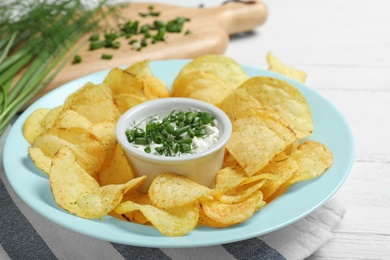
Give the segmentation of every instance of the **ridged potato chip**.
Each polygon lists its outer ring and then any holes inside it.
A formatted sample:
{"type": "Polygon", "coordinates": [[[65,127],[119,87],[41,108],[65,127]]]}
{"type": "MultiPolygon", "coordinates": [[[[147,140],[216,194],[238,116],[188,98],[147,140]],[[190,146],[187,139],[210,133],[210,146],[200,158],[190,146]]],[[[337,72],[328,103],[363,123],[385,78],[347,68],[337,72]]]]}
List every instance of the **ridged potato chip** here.
{"type": "Polygon", "coordinates": [[[313,131],[314,126],[313,125],[311,111],[307,101],[300,91],[290,84],[279,79],[262,76],[258,77],[254,77],[246,81],[237,88],[241,89],[245,89],[247,93],[259,101],[262,107],[275,113],[286,121],[289,126],[297,135],[298,140],[308,137],[313,131]]]}
{"type": "Polygon", "coordinates": [[[273,56],[272,52],[268,52],[267,55],[266,59],[268,63],[269,67],[267,68],[271,71],[273,71],[291,78],[303,83],[306,81],[307,76],[306,72],[303,71],[298,69],[287,66],[279,59],[274,55],[273,56]]]}
{"type": "MultiPolygon", "coordinates": [[[[257,191],[244,201],[237,203],[233,204],[223,203],[215,199],[208,199],[201,201],[201,210],[203,211],[204,215],[211,219],[214,223],[218,223],[218,226],[225,227],[237,224],[243,222],[249,218],[258,210],[266,204],[262,199],[262,193],[259,191],[257,191]]],[[[208,222],[205,220],[201,220],[201,224],[203,222],[208,222]]]]}
{"type": "MultiPolygon", "coordinates": [[[[31,148],[35,148],[40,149],[45,156],[50,159],[61,148],[65,146],[69,147],[75,155],[77,162],[92,176],[96,176],[98,171],[103,164],[107,155],[105,143],[91,131],[87,129],[73,127],[75,128],[51,128],[44,133],[37,137],[31,146],[31,148]]],[[[33,161],[39,161],[41,157],[41,153],[34,152],[29,154],[33,161]]],[[[47,168],[44,172],[48,173],[47,168]]]]}
{"type": "Polygon", "coordinates": [[[64,110],[74,110],[79,114],[83,116],[93,123],[97,123],[110,120],[115,122],[119,117],[119,112],[112,98],[112,94],[110,88],[103,84],[96,85],[92,83],[88,83],[79,89],[75,92],[68,96],[64,103],[64,110]]]}
{"type": "Polygon", "coordinates": [[[199,184],[193,181],[186,177],[170,173],[161,174],[154,179],[149,189],[148,193],[151,200],[152,204],[162,209],[169,209],[186,205],[198,200],[199,198],[208,194],[211,190],[207,187],[199,184]]]}
{"type": "Polygon", "coordinates": [[[276,155],[282,152],[285,148],[296,140],[295,133],[289,128],[281,123],[278,119],[273,117],[265,111],[260,110],[257,116],[252,116],[240,118],[232,122],[233,126],[233,131],[231,137],[227,143],[226,148],[229,152],[237,161],[241,167],[243,167],[248,176],[254,175],[267,165],[276,155]]]}
{"type": "Polygon", "coordinates": [[[100,185],[102,186],[110,184],[119,184],[124,183],[134,178],[134,174],[132,169],[125,155],[124,151],[122,147],[119,143],[115,143],[115,149],[108,155],[106,160],[102,166],[99,170],[98,177],[100,185]]]}
{"type": "Polygon", "coordinates": [[[52,109],[44,108],[40,108],[36,109],[33,113],[29,115],[23,125],[23,129],[22,129],[24,137],[31,145],[36,138],[45,131],[53,126],[63,108],[62,104],[61,106],[56,107],[52,109]]]}
{"type": "Polygon", "coordinates": [[[151,205],[143,205],[135,203],[130,201],[125,202],[120,204],[114,211],[118,214],[122,214],[136,210],[142,211],[142,213],[152,224],[155,227],[163,234],[167,236],[182,236],[188,233],[194,229],[197,225],[199,217],[199,207],[198,203],[192,203],[185,205],[180,206],[169,210],[163,210],[158,208],[151,205]]]}
{"type": "Polygon", "coordinates": [[[189,72],[184,76],[177,79],[174,84],[172,94],[175,97],[183,97],[196,99],[204,101],[212,104],[218,106],[220,105],[226,95],[227,96],[232,90],[232,88],[228,87],[223,81],[215,75],[210,72],[201,70],[195,70],[189,72]]]}
{"type": "Polygon", "coordinates": [[[170,95],[169,91],[165,83],[158,78],[159,77],[154,76],[150,68],[148,60],[135,63],[125,69],[125,71],[129,72],[135,75],[139,80],[143,82],[143,93],[146,99],[147,100],[159,98],[169,97],[170,95]]]}
{"type": "Polygon", "coordinates": [[[248,78],[248,76],[240,65],[234,60],[226,56],[220,55],[204,55],[194,59],[182,68],[175,80],[172,86],[172,96],[177,97],[188,97],[202,100],[213,104],[219,106],[223,99],[234,89],[248,78]]]}
{"type": "Polygon", "coordinates": [[[121,201],[125,193],[135,189],[145,181],[145,176],[133,179],[128,182],[123,184],[100,186],[98,182],[85,171],[77,162],[71,150],[67,147],[63,147],[53,156],[52,163],[50,170],[49,179],[54,198],[58,205],[71,213],[84,218],[98,218],[102,217],[114,209],[121,201]]]}

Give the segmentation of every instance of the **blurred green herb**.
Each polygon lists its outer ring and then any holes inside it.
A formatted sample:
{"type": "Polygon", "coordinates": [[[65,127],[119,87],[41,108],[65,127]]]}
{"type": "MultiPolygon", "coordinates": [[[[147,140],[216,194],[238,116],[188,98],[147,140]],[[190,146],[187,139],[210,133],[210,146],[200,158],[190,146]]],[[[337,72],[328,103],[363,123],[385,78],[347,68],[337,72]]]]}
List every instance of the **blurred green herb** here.
{"type": "Polygon", "coordinates": [[[97,27],[99,22],[113,12],[113,8],[106,7],[104,1],[99,2],[95,8],[88,8],[84,5],[82,0],[50,0],[29,1],[11,0],[0,3],[0,127],[0,135],[2,134],[13,118],[27,102],[51,81],[74,55],[80,46],[76,44],[79,39],[88,32],[97,27]]]}
{"type": "MultiPolygon", "coordinates": [[[[169,20],[165,22],[159,19],[154,20],[151,24],[148,23],[142,24],[142,21],[136,19],[134,20],[126,20],[125,22],[117,24],[117,28],[111,28],[110,32],[104,33],[104,39],[95,33],[90,39],[90,50],[94,50],[102,48],[113,48],[118,49],[120,46],[119,39],[124,38],[129,40],[128,43],[134,50],[139,51],[148,46],[149,43],[155,44],[156,43],[165,41],[165,35],[168,33],[182,33],[183,29],[185,23],[190,21],[190,18],[178,17],[177,18],[169,20]]],[[[161,12],[157,12],[153,6],[149,6],[147,11],[139,13],[140,17],[155,16],[159,16],[161,12]]],[[[186,30],[183,34],[186,35],[190,34],[190,30],[186,30]]]]}

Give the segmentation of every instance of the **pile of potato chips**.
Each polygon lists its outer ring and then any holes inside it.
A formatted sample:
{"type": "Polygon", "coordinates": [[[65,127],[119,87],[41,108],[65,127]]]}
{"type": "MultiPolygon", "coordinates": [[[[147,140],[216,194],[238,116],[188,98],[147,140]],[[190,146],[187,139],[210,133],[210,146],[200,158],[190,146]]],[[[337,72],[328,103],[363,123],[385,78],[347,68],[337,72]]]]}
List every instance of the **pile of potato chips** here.
{"type": "MultiPolygon", "coordinates": [[[[25,121],[23,133],[30,145],[28,152],[35,165],[48,175],[54,199],[61,208],[83,218],[101,218],[107,214],[123,220],[145,225],[153,225],[165,236],[181,236],[202,225],[218,228],[228,227],[243,222],[268,203],[285,192],[292,184],[316,177],[324,173],[333,163],[332,153],[322,144],[312,140],[304,141],[313,131],[310,107],[302,94],[293,86],[282,80],[266,77],[249,77],[238,63],[224,55],[207,55],[196,58],[181,69],[173,84],[171,93],[163,82],[152,74],[147,61],[137,63],[125,69],[113,68],[100,85],[89,83],[70,95],[62,105],[52,109],[41,108],[34,111],[25,121]],[[170,96],[195,98],[211,103],[225,111],[233,123],[233,132],[225,150],[224,164],[217,174],[214,188],[206,187],[176,173],[164,173],[154,179],[147,194],[136,190],[145,180],[146,176],[134,176],[131,167],[115,137],[115,125],[120,115],[133,106],[145,101],[170,96]]],[[[302,71],[287,67],[270,52],[267,57],[269,69],[301,81],[305,80],[306,74],[302,71]]]]}

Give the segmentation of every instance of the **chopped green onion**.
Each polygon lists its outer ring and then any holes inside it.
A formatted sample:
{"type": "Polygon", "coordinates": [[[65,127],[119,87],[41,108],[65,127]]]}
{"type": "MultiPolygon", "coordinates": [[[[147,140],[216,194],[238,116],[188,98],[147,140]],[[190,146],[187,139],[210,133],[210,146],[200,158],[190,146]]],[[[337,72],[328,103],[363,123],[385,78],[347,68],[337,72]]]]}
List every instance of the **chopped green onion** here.
{"type": "Polygon", "coordinates": [[[107,54],[102,54],[101,58],[107,60],[109,60],[113,58],[113,55],[107,54]]]}
{"type": "Polygon", "coordinates": [[[187,112],[182,111],[178,112],[173,111],[161,120],[154,118],[145,124],[145,130],[135,126],[131,129],[126,130],[125,133],[129,142],[140,145],[149,145],[145,148],[145,152],[151,153],[149,144],[152,142],[161,146],[153,148],[157,154],[169,156],[177,154],[182,154],[191,153],[193,143],[193,139],[195,136],[200,138],[207,136],[206,126],[213,124],[214,117],[208,112],[195,112],[191,110],[187,112]]]}
{"type": "Polygon", "coordinates": [[[73,58],[73,62],[71,63],[76,64],[83,62],[82,61],[82,60],[81,56],[77,55],[76,54],[73,58]]]}

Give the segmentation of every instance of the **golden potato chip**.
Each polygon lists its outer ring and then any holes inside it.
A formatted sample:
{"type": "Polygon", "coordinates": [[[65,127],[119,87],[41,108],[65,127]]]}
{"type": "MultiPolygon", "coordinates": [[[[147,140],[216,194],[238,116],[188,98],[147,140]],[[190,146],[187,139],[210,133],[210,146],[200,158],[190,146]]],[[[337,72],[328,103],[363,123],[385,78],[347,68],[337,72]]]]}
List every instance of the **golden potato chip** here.
{"type": "Polygon", "coordinates": [[[125,193],[135,189],[145,181],[146,177],[139,177],[124,184],[100,186],[97,181],[86,172],[77,162],[71,150],[66,147],[62,147],[53,157],[49,176],[50,184],[55,200],[60,207],[78,216],[85,218],[99,218],[105,215],[114,209],[121,201],[125,193]]]}
{"type": "Polygon", "coordinates": [[[187,97],[202,100],[218,106],[227,95],[240,84],[249,78],[242,67],[235,60],[223,55],[205,55],[196,58],[183,67],[177,76],[172,86],[172,96],[179,97],[187,97]]]}
{"type": "Polygon", "coordinates": [[[247,176],[244,171],[240,171],[235,167],[225,167],[223,168],[217,172],[215,179],[215,188],[213,189],[221,190],[225,192],[229,191],[229,190],[238,186],[247,178],[247,176]]]}
{"type": "Polygon", "coordinates": [[[126,71],[138,77],[141,76],[153,76],[153,74],[149,66],[149,62],[148,60],[144,60],[144,61],[137,62],[125,68],[125,72],[126,71]]]}
{"type": "Polygon", "coordinates": [[[270,178],[260,190],[263,192],[264,200],[266,200],[280,188],[298,169],[298,165],[295,160],[288,156],[286,159],[280,161],[274,160],[267,165],[260,171],[259,175],[266,173],[271,173],[277,175],[279,178],[272,180],[270,178]]]}
{"type": "Polygon", "coordinates": [[[233,128],[232,134],[225,148],[233,155],[241,167],[243,167],[248,176],[251,176],[258,172],[270,162],[275,156],[281,152],[290,144],[296,140],[295,133],[291,131],[291,129],[285,126],[276,119],[271,116],[265,111],[260,110],[257,116],[251,116],[238,119],[232,122],[233,128]]]}
{"type": "Polygon", "coordinates": [[[104,84],[110,88],[115,99],[118,94],[130,94],[144,98],[143,92],[144,86],[143,82],[140,80],[133,74],[125,70],[118,68],[113,68],[108,74],[104,80],[104,84]]]}
{"type": "Polygon", "coordinates": [[[35,110],[32,114],[28,116],[23,126],[23,134],[26,140],[31,144],[35,139],[37,137],[46,130],[53,126],[59,115],[63,109],[62,104],[52,109],[42,108],[35,110]]]}
{"type": "Polygon", "coordinates": [[[265,205],[265,203],[262,199],[262,192],[258,191],[253,193],[250,197],[243,201],[235,204],[229,204],[223,203],[217,200],[209,200],[211,199],[201,201],[201,207],[205,215],[212,220],[218,223],[222,226],[229,226],[237,224],[242,222],[246,220],[252,216],[256,211],[265,205]]]}
{"type": "MultiPolygon", "coordinates": [[[[51,128],[41,135],[37,137],[31,147],[40,149],[46,157],[52,158],[59,149],[65,146],[69,147],[75,155],[78,162],[84,170],[86,170],[91,176],[95,176],[104,162],[108,152],[106,149],[105,143],[88,129],[80,128],[51,128]]],[[[38,161],[40,157],[33,158],[34,154],[30,154],[33,161],[38,161]]]]}
{"type": "MultiPolygon", "coordinates": [[[[222,80],[229,89],[234,89],[248,78],[248,76],[241,66],[237,62],[231,58],[224,55],[209,54],[197,57],[183,67],[177,76],[176,79],[180,80],[181,78],[186,76],[186,74],[192,71],[202,71],[210,73],[222,80]]],[[[175,83],[174,81],[173,87],[174,89],[175,83]]]]}
{"type": "Polygon", "coordinates": [[[220,79],[215,75],[207,71],[198,70],[194,70],[189,72],[184,76],[177,79],[172,87],[172,97],[184,97],[196,99],[204,101],[212,104],[216,106],[219,106],[223,100],[232,90],[232,88],[228,86],[220,79]]]}
{"type": "Polygon", "coordinates": [[[306,81],[307,76],[305,72],[295,68],[292,68],[287,66],[280,60],[270,52],[269,51],[266,58],[269,66],[268,70],[273,71],[291,78],[303,83],[306,81]]]}
{"type": "Polygon", "coordinates": [[[50,110],[51,109],[43,108],[39,108],[32,112],[26,119],[23,125],[23,129],[22,129],[24,137],[30,144],[34,141],[36,137],[46,130],[44,126],[43,126],[41,122],[49,112],[50,110]]]}
{"type": "Polygon", "coordinates": [[[152,224],[155,227],[163,234],[167,236],[182,236],[188,233],[193,230],[196,226],[198,222],[199,214],[199,207],[198,203],[192,203],[178,207],[172,209],[168,211],[165,211],[151,205],[143,205],[135,203],[130,201],[125,202],[120,204],[114,211],[119,214],[123,214],[131,211],[138,210],[142,212],[143,214],[152,224]]]}
{"type": "Polygon", "coordinates": [[[317,177],[326,171],[333,163],[333,158],[332,154],[328,148],[324,145],[320,143],[315,141],[309,140],[299,145],[297,149],[290,156],[297,161],[298,165],[298,171],[290,178],[288,182],[292,184],[317,177]]]}
{"type": "Polygon", "coordinates": [[[149,66],[149,61],[143,61],[132,64],[124,70],[136,75],[135,76],[143,82],[144,86],[143,93],[147,100],[152,99],[160,98],[169,97],[170,95],[169,91],[165,83],[158,78],[154,76],[149,66]]]}
{"type": "Polygon", "coordinates": [[[169,209],[178,207],[194,202],[202,196],[207,195],[211,191],[208,187],[201,185],[194,181],[186,177],[170,173],[163,173],[158,176],[153,180],[148,192],[150,198],[152,203],[159,208],[164,209],[169,209]]]}
{"type": "Polygon", "coordinates": [[[234,157],[228,152],[229,151],[225,149],[224,158],[222,165],[221,169],[222,168],[233,167],[239,167],[238,163],[234,157]]]}
{"type": "Polygon", "coordinates": [[[64,104],[64,110],[74,110],[79,114],[83,116],[93,123],[97,123],[105,121],[116,121],[119,117],[119,112],[114,102],[111,90],[105,84],[96,85],[92,83],[88,83],[75,92],[70,95],[66,100],[64,104]]]}
{"type": "Polygon", "coordinates": [[[234,90],[229,95],[225,97],[220,106],[221,110],[225,112],[232,122],[238,118],[250,116],[256,114],[258,110],[262,110],[265,108],[261,104],[256,98],[251,95],[244,89],[238,88],[234,90]]]}
{"type": "Polygon", "coordinates": [[[328,148],[324,145],[320,143],[315,141],[309,140],[299,145],[297,149],[291,154],[291,158],[295,160],[298,166],[298,168],[288,180],[279,187],[277,191],[270,196],[267,200],[267,202],[271,201],[283,194],[292,185],[296,183],[315,178],[323,174],[333,163],[333,158],[332,154],[328,148]]]}
{"type": "Polygon", "coordinates": [[[134,106],[146,101],[145,97],[140,96],[132,94],[126,93],[119,93],[121,94],[117,94],[114,98],[114,101],[116,105],[118,108],[120,114],[122,114],[134,106]]]}
{"type": "Polygon", "coordinates": [[[255,183],[245,184],[241,185],[237,187],[233,190],[231,190],[227,193],[224,194],[220,193],[215,193],[214,196],[217,200],[223,203],[230,204],[236,204],[241,202],[245,200],[250,196],[260,189],[267,181],[267,179],[262,179],[262,180],[255,183]]]}
{"type": "Polygon", "coordinates": [[[50,171],[52,157],[50,157],[44,154],[44,153],[40,148],[34,147],[28,147],[28,153],[31,159],[35,166],[48,175],[50,171]]]}
{"type": "Polygon", "coordinates": [[[54,126],[55,123],[59,116],[62,112],[64,108],[64,106],[62,105],[60,105],[56,107],[51,109],[50,110],[43,120],[42,119],[42,124],[45,129],[48,129],[54,126]]]}
{"type": "Polygon", "coordinates": [[[122,147],[119,143],[116,143],[115,148],[111,154],[107,158],[104,164],[99,171],[98,176],[99,174],[99,182],[101,186],[112,184],[121,184],[126,182],[134,178],[134,174],[128,160],[125,155],[124,151],[122,147]]]}
{"type": "Polygon", "coordinates": [[[312,133],[313,129],[312,117],[309,105],[305,98],[300,91],[290,84],[284,81],[278,79],[262,76],[254,77],[248,80],[238,87],[241,89],[245,89],[249,94],[259,101],[259,102],[264,108],[272,111],[285,120],[294,132],[296,132],[298,139],[306,138],[312,133]]]}
{"type": "Polygon", "coordinates": [[[73,110],[69,109],[65,110],[59,114],[57,119],[55,121],[53,127],[60,128],[69,128],[73,127],[88,128],[92,126],[92,122],[90,121],[85,117],[81,115],[77,112],[73,110]]]}

